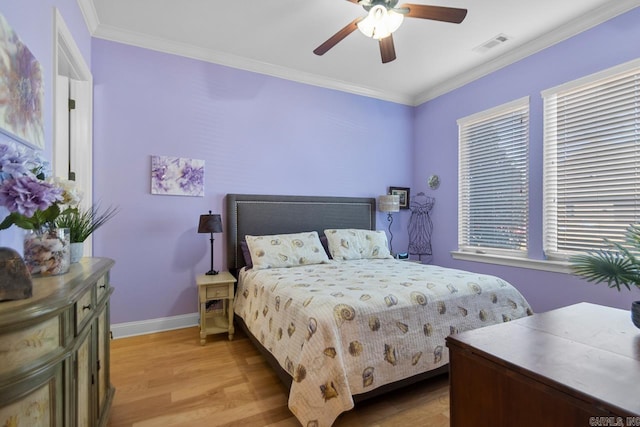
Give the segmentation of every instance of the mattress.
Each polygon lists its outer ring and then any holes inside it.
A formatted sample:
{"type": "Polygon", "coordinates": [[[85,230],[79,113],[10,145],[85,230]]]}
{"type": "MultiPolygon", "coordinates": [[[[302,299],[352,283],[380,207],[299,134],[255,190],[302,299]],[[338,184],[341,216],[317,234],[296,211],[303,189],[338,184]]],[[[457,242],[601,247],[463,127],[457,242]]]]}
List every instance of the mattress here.
{"type": "Polygon", "coordinates": [[[448,363],[448,351],[445,345],[445,336],[530,315],[532,311],[524,297],[511,285],[498,277],[392,259],[360,259],[297,267],[241,270],[234,312],[243,318],[249,330],[293,378],[288,403],[290,409],[303,426],[330,426],[339,414],[352,408],[354,404],[352,396],[368,392],[378,387],[435,369],[448,363]]]}

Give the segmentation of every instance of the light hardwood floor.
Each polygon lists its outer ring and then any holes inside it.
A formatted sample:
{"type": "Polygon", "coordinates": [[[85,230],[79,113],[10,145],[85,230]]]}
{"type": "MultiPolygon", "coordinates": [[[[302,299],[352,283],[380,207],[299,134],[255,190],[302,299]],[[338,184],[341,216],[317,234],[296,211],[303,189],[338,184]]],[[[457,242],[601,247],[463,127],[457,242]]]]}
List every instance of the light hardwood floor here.
{"type": "MultiPolygon", "coordinates": [[[[287,408],[287,391],[261,356],[242,332],[237,332],[233,341],[228,341],[227,336],[223,334],[208,337],[206,346],[199,346],[199,329],[197,327],[115,340],[111,342],[111,380],[116,389],[115,400],[111,410],[108,427],[228,426],[259,427],[266,426],[283,427],[300,425],[287,408]]],[[[333,425],[337,427],[410,426],[449,427],[449,394],[448,379],[446,374],[358,404],[354,410],[342,414],[333,425]]]]}

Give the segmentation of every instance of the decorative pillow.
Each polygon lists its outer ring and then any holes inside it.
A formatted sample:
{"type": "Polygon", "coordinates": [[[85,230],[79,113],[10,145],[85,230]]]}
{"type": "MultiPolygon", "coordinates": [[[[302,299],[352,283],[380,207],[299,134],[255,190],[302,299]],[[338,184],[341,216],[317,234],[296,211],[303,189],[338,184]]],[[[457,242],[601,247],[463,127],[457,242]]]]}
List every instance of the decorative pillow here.
{"type": "Polygon", "coordinates": [[[248,246],[247,242],[243,240],[240,243],[241,250],[243,255],[243,258],[245,262],[245,266],[247,269],[251,269],[253,265],[252,262],[251,255],[248,246]]]}
{"type": "Polygon", "coordinates": [[[320,240],[324,250],[330,260],[332,257],[330,253],[328,241],[327,237],[323,235],[324,236],[320,236],[320,240]]]}
{"type": "Polygon", "coordinates": [[[333,259],[338,260],[370,259],[375,258],[393,258],[388,248],[388,243],[386,233],[381,230],[339,229],[329,229],[323,231],[328,238],[330,253],[333,259]]]}
{"type": "Polygon", "coordinates": [[[321,243],[317,231],[291,234],[256,236],[247,235],[245,237],[251,256],[254,269],[261,269],[281,267],[287,267],[325,263],[329,261],[328,257],[321,243]]]}

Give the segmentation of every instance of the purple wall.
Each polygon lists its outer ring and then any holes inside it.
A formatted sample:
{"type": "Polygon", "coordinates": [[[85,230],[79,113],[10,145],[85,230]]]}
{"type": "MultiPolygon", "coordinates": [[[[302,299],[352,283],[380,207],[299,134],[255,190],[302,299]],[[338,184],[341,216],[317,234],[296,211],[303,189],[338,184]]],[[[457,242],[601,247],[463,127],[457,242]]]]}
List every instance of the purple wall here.
{"type": "MultiPolygon", "coordinates": [[[[95,235],[94,254],[116,259],[111,279],[116,289],[112,301],[112,322],[119,323],[197,312],[195,276],[209,270],[209,236],[196,233],[199,215],[210,210],[224,215],[224,195],[230,193],[353,196],[377,196],[385,193],[388,186],[409,186],[412,175],[410,167],[413,148],[413,108],[364,97],[292,82],[204,62],[96,39],[92,47],[95,90],[94,196],[106,203],[119,205],[122,212],[95,235]],[[205,197],[162,196],[150,194],[150,155],[178,156],[205,160],[205,197]]],[[[225,269],[224,237],[223,233],[215,239],[215,268],[225,269]]],[[[394,237],[394,248],[406,247],[407,236],[394,237]]],[[[406,226],[403,216],[393,224],[399,235],[406,226]]],[[[386,228],[386,219],[379,213],[379,228],[386,228]]]]}
{"type": "Polygon", "coordinates": [[[541,91],[546,89],[640,57],[640,7],[612,20],[428,102],[416,108],[415,125],[416,144],[413,165],[413,192],[422,190],[438,199],[433,211],[434,233],[434,263],[446,266],[502,276],[520,289],[536,311],[543,311],[578,302],[585,301],[629,309],[631,301],[640,299],[640,290],[618,292],[603,285],[594,285],[570,275],[552,273],[480,263],[453,260],[449,252],[457,249],[457,198],[458,128],[455,120],[525,96],[530,96],[530,258],[542,259],[542,172],[543,124],[541,91]],[[426,178],[432,174],[439,174],[442,184],[438,190],[427,190],[426,178]]]}

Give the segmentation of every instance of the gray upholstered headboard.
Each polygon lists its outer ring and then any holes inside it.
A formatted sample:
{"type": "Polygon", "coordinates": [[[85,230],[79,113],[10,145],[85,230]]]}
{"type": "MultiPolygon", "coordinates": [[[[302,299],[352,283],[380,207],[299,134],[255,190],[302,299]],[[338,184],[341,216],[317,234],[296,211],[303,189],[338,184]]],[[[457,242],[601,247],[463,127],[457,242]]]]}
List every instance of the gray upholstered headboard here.
{"type": "Polygon", "coordinates": [[[337,228],[354,228],[376,230],[376,198],[371,198],[258,195],[227,194],[226,199],[226,220],[227,262],[229,270],[234,272],[245,265],[240,245],[245,235],[264,235],[316,231],[322,237],[324,229],[337,228]]]}

